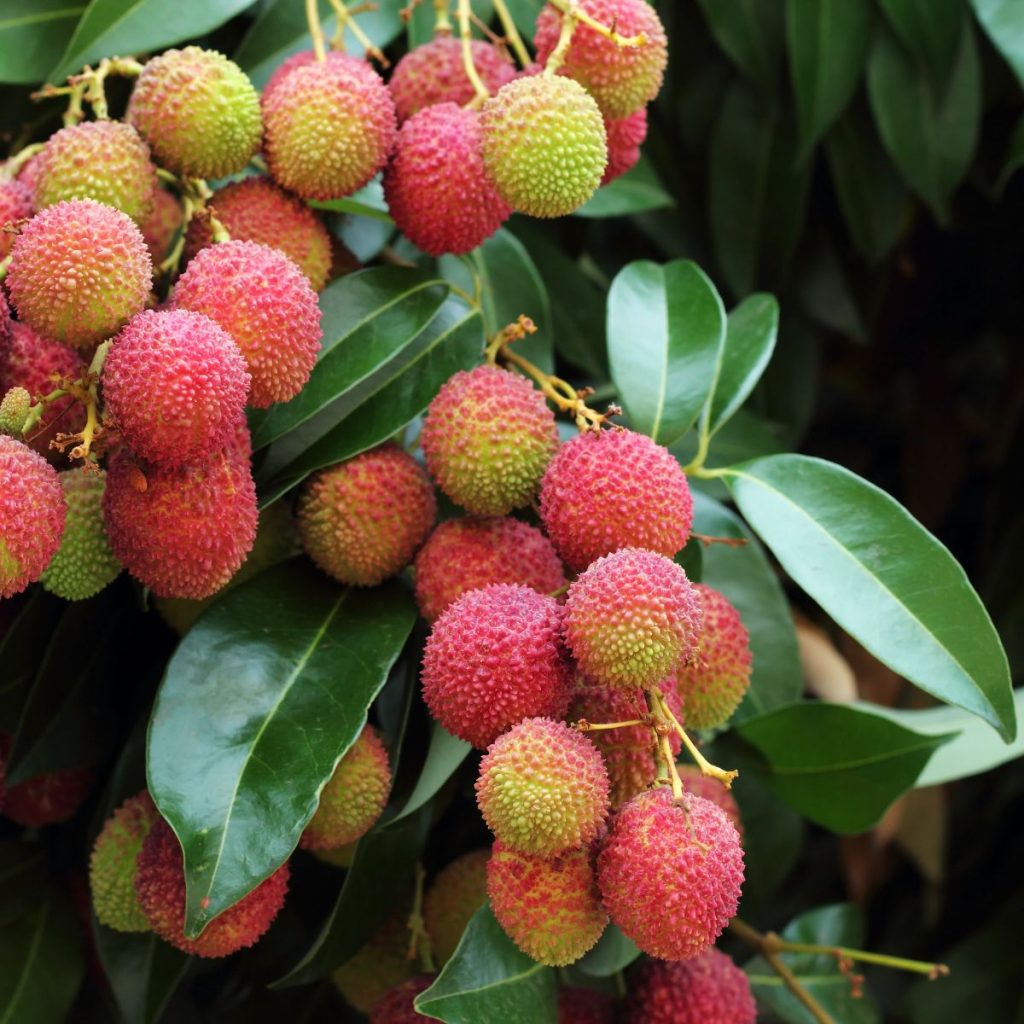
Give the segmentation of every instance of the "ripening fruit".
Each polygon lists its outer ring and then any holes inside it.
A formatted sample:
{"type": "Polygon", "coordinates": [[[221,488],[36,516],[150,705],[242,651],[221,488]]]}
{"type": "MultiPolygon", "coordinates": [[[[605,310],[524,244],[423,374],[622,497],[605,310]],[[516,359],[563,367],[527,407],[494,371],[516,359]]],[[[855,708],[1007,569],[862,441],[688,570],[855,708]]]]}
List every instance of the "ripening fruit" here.
{"type": "Polygon", "coordinates": [[[303,486],[298,503],[298,527],[303,546],[313,562],[335,579],[348,585],[373,586],[401,571],[408,564],[435,522],[436,506],[433,488],[425,472],[409,454],[390,442],[312,475],[303,486]]]}
{"type": "Polygon", "coordinates": [[[302,834],[300,844],[305,849],[337,849],[362,837],[377,821],[387,801],[391,785],[391,775],[387,752],[373,727],[367,724],[342,758],[321,792],[318,807],[302,834]]]}
{"type": "Polygon", "coordinates": [[[430,255],[463,254],[473,250],[494,233],[512,212],[492,183],[484,167],[480,118],[476,112],[448,103],[422,109],[407,120],[398,133],[394,155],[384,172],[384,191],[389,211],[397,227],[417,247],[430,255]]]}
{"type": "Polygon", "coordinates": [[[448,961],[454,952],[470,919],[485,904],[487,897],[487,864],[490,853],[487,849],[478,849],[461,855],[440,871],[426,892],[423,902],[423,919],[433,955],[439,969],[448,961]]]}
{"type": "Polygon", "coordinates": [[[280,251],[254,242],[231,241],[217,244],[199,252],[177,282],[173,295],[173,306],[206,315],[223,327],[240,348],[252,379],[248,403],[259,409],[296,396],[308,379],[320,349],[320,313],[316,294],[300,268],[280,251]]]}
{"type": "Polygon", "coordinates": [[[96,839],[90,859],[89,876],[93,907],[98,921],[105,926],[124,932],[150,932],[150,925],[141,907],[134,883],[137,858],[146,837],[159,814],[147,790],[143,790],[122,803],[107,820],[96,839]]]}
{"type": "Polygon", "coordinates": [[[93,200],[63,201],[38,213],[25,225],[14,244],[6,282],[12,303],[20,318],[43,335],[83,349],[114,334],[120,326],[145,307],[152,281],[152,266],[142,235],[129,216],[93,200]]]}
{"type": "Polygon", "coordinates": [[[287,861],[240,901],[214,918],[197,938],[189,939],[184,934],[186,891],[182,852],[178,839],[165,821],[157,817],[144,841],[138,856],[135,886],[141,907],[153,931],[161,938],[188,954],[209,958],[223,957],[256,943],[268,929],[283,905],[288,886],[289,866],[287,861]]]}
{"type": "Polygon", "coordinates": [[[607,993],[591,989],[577,988],[566,988],[559,991],[558,1007],[559,1011],[558,1024],[613,1024],[615,1016],[615,1004],[612,996],[607,993]]]}
{"type": "Polygon", "coordinates": [[[59,547],[65,524],[67,509],[63,491],[56,472],[41,456],[19,441],[5,435],[0,435],[0,599],[10,597],[20,592],[40,577],[59,547]]]}
{"type": "Polygon", "coordinates": [[[756,1006],[747,975],[726,955],[712,946],[693,959],[673,963],[653,961],[645,962],[629,974],[625,1024],[734,1024],[755,1024],[757,1017],[756,1006]]]}
{"type": "Polygon", "coordinates": [[[151,211],[140,227],[145,242],[154,265],[158,264],[169,255],[174,241],[183,224],[184,214],[182,205],[172,193],[163,188],[157,188],[154,193],[154,199],[151,211]]]}
{"type": "Polygon", "coordinates": [[[31,397],[28,391],[22,387],[16,386],[3,392],[3,396],[0,400],[0,433],[6,434],[20,438],[29,413],[31,402],[31,397]]]}
{"type": "Polygon", "coordinates": [[[59,478],[67,505],[66,523],[60,547],[40,578],[45,590],[67,600],[84,600],[96,594],[116,578],[122,569],[109,547],[103,521],[102,504],[106,478],[105,470],[92,465],[72,468],[60,473],[59,478]]]}
{"type": "Polygon", "coordinates": [[[677,460],[666,449],[644,435],[627,430],[608,430],[597,433],[582,433],[562,445],[550,463],[540,486],[540,511],[546,531],[568,567],[579,572],[601,556],[624,547],[646,548],[673,558],[686,544],[692,523],[692,498],[687,480],[677,460]]]}
{"type": "MultiPolygon", "coordinates": [[[[40,828],[47,825],[65,823],[79,810],[96,778],[89,767],[78,767],[39,774],[14,785],[8,784],[2,803],[3,814],[10,820],[27,828],[40,828]]],[[[0,762],[7,763],[11,751],[12,737],[8,734],[0,734],[0,762]]]]}
{"type": "MultiPolygon", "coordinates": [[[[620,46],[583,24],[577,25],[559,73],[577,81],[593,96],[604,115],[610,118],[627,117],[655,98],[660,90],[668,57],[666,32],[654,8],[644,0],[581,0],[580,9],[606,25],[612,25],[619,34],[626,37],[643,34],[647,41],[635,47],[620,46]]],[[[557,45],[562,25],[562,15],[549,3],[538,14],[534,41],[537,62],[544,64],[557,45]]]]}
{"type": "Polygon", "coordinates": [[[696,765],[679,765],[677,770],[686,791],[691,794],[711,801],[723,810],[736,829],[741,841],[744,835],[739,806],[731,791],[716,779],[703,775],[696,765]]]}
{"type": "Polygon", "coordinates": [[[434,982],[435,976],[427,974],[422,974],[414,977],[392,989],[374,1006],[370,1014],[369,1024],[421,1024],[426,1018],[415,1009],[414,999],[434,982]]]}
{"type": "Polygon", "coordinates": [[[511,510],[529,505],[558,442],[556,422],[541,392],[522,376],[493,366],[485,365],[454,374],[442,387],[428,407],[420,439],[429,472],[450,499],[475,515],[507,515],[511,510]]]}
{"type": "Polygon", "coordinates": [[[601,756],[589,739],[562,722],[546,718],[525,719],[495,740],[482,760],[476,787],[478,807],[495,837],[514,850],[548,857],[591,842],[598,834],[609,808],[609,781],[601,756]]]}
{"type": "Polygon", "coordinates": [[[34,205],[38,211],[64,200],[92,199],[120,210],[138,224],[144,223],[153,206],[157,178],[148,147],[133,127],[119,121],[102,120],[67,126],[51,136],[41,153],[34,188],[34,205]]]}
{"type": "Polygon", "coordinates": [[[434,621],[450,604],[464,593],[496,583],[523,584],[543,594],[552,594],[565,584],[563,568],[553,547],[540,530],[522,521],[509,517],[487,518],[466,517],[442,522],[434,530],[415,558],[415,593],[420,612],[428,622],[434,621]]]}
{"type": "Polygon", "coordinates": [[[169,170],[188,177],[219,178],[242,171],[260,146],[262,127],[258,95],[245,73],[234,63],[218,52],[190,46],[181,50],[171,49],[147,62],[134,86],[125,117],[148,143],[157,162],[169,170]]]}
{"type": "Polygon", "coordinates": [[[696,587],[703,613],[703,627],[699,635],[695,652],[679,669],[677,675],[679,693],[684,705],[688,725],[696,729],[710,729],[724,724],[736,710],[750,685],[752,662],[748,633],[737,610],[721,592],[700,583],[696,587]]]}
{"type": "Polygon", "coordinates": [[[517,851],[496,840],[487,867],[488,895],[495,918],[519,949],[535,960],[549,966],[565,966],[578,960],[596,944],[608,923],[608,916],[601,903],[595,879],[591,853],[588,847],[572,849],[551,857],[517,851]]]}
{"type": "Polygon", "coordinates": [[[640,156],[640,147],[646,138],[648,127],[646,108],[642,108],[625,117],[611,120],[605,118],[605,125],[608,149],[608,162],[602,180],[602,185],[607,184],[624,174],[635,166],[640,156]]]}
{"type": "Polygon", "coordinates": [[[498,94],[485,102],[481,110],[484,163],[500,194],[513,209],[535,217],[550,218],[568,215],[589,200],[600,184],[608,160],[604,124],[596,103],[584,88],[571,79],[541,74],[517,79],[502,87],[498,94]]]}
{"type": "MultiPolygon", "coordinates": [[[[451,36],[439,36],[412,49],[399,60],[388,83],[400,124],[422,109],[444,103],[450,103],[462,107],[475,98],[474,88],[465,71],[461,40],[451,36]]],[[[474,39],[471,44],[472,59],[478,75],[492,95],[516,76],[516,68],[510,59],[491,43],[474,39]]]]}
{"type": "Polygon", "coordinates": [[[712,802],[685,793],[682,806],[677,805],[669,788],[664,786],[635,796],[615,814],[597,861],[598,882],[604,903],[613,922],[644,952],[659,959],[680,960],[696,956],[713,943],[736,912],[744,874],[743,853],[736,830],[724,812],[712,802]]]}
{"type": "Polygon", "coordinates": [[[0,290],[0,367],[2,367],[7,354],[9,344],[12,322],[10,310],[5,293],[0,290]]]}
{"type": "Polygon", "coordinates": [[[393,989],[417,973],[417,963],[409,958],[410,936],[407,924],[408,912],[408,908],[390,917],[362,949],[333,972],[331,976],[336,988],[351,1005],[364,1014],[369,1014],[376,1004],[393,989]]]}
{"type": "Polygon", "coordinates": [[[0,260],[5,259],[10,252],[16,238],[15,234],[3,229],[8,225],[12,225],[21,220],[32,216],[34,209],[31,190],[21,180],[0,181],[0,260]]]}
{"type": "Polygon", "coordinates": [[[497,584],[465,593],[439,616],[426,642],[421,675],[424,698],[431,713],[446,730],[483,750],[509,728],[531,716],[561,717],[567,709],[571,693],[571,675],[561,642],[562,610],[556,600],[521,585],[497,584]]]}

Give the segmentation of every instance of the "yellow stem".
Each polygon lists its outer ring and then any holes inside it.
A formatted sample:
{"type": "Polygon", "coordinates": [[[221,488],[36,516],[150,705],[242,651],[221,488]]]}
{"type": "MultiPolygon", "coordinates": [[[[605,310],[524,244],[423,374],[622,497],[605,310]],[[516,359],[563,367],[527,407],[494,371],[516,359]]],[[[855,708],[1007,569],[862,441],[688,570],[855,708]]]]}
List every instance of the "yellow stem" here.
{"type": "Polygon", "coordinates": [[[450,0],[434,0],[435,20],[434,32],[435,36],[451,36],[453,29],[449,14],[450,0]]]}
{"type": "Polygon", "coordinates": [[[507,41],[515,53],[522,67],[526,67],[531,63],[531,59],[507,6],[505,0],[493,0],[493,5],[502,26],[502,30],[507,41]]]}
{"type": "Polygon", "coordinates": [[[647,724],[643,719],[636,719],[623,721],[604,723],[591,723],[583,719],[581,719],[571,724],[576,730],[583,732],[592,732],[601,731],[647,724]]]}
{"type": "Polygon", "coordinates": [[[348,9],[343,0],[330,0],[331,5],[335,12],[339,23],[339,35],[343,40],[343,31],[346,26],[354,35],[368,56],[377,61],[383,68],[387,68],[390,63],[382,52],[372,41],[361,27],[348,9]]]}
{"type": "Polygon", "coordinates": [[[470,20],[471,11],[470,0],[458,0],[458,18],[462,49],[462,55],[465,72],[476,93],[475,99],[467,105],[471,107],[479,106],[483,101],[489,98],[490,93],[480,77],[473,60],[471,44],[472,40],[470,20]]]}
{"type": "Polygon", "coordinates": [[[13,180],[28,161],[45,147],[46,143],[38,142],[26,146],[5,161],[0,169],[0,180],[13,180]]]}
{"type": "Polygon", "coordinates": [[[579,22],[574,13],[567,13],[563,15],[558,42],[546,62],[543,74],[547,76],[555,75],[564,62],[568,50],[575,30],[579,22]]]}
{"type": "Polygon", "coordinates": [[[565,15],[571,15],[578,21],[619,46],[632,47],[643,45],[647,42],[647,36],[643,33],[628,37],[622,36],[611,26],[606,25],[593,17],[585,11],[573,0],[549,0],[550,4],[565,15]]]}
{"type": "Polygon", "coordinates": [[[655,690],[648,691],[657,709],[677,733],[704,776],[714,778],[723,784],[727,789],[731,787],[733,780],[740,774],[735,770],[724,770],[710,763],[699,750],[674,715],[662,696],[655,690]]]}
{"type": "Polygon", "coordinates": [[[932,980],[949,975],[950,969],[946,964],[921,961],[839,946],[821,945],[793,942],[782,938],[772,931],[763,936],[767,947],[780,952],[800,953],[816,955],[831,955],[840,959],[874,964],[928,976],[932,980]]]}
{"type": "Polygon", "coordinates": [[[316,60],[322,62],[326,60],[326,46],[318,6],[318,0],[306,0],[306,17],[316,60]]]}

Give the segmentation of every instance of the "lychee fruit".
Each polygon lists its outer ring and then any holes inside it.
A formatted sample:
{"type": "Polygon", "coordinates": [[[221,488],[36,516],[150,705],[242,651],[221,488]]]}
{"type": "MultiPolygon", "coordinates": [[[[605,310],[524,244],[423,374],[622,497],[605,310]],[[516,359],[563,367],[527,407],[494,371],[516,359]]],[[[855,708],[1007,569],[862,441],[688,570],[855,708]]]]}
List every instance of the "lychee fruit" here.
{"type": "Polygon", "coordinates": [[[540,515],[549,536],[570,570],[581,571],[597,558],[623,547],[647,548],[673,558],[685,545],[692,525],[692,499],[685,473],[670,452],[646,436],[627,430],[611,430],[583,433],[563,444],[550,462],[540,487],[540,515]]]}
{"type": "Polygon", "coordinates": [[[460,371],[447,380],[428,407],[420,439],[428,469],[444,493],[456,503],[475,515],[503,515],[530,503],[559,441],[554,416],[540,391],[520,375],[486,364],[470,371],[460,371]]]}
{"type": "Polygon", "coordinates": [[[0,399],[0,433],[6,434],[20,438],[27,420],[31,404],[31,397],[28,391],[22,387],[16,386],[5,391],[0,399]]]}
{"type": "Polygon", "coordinates": [[[559,1024],[613,1024],[615,1016],[615,1002],[608,993],[591,989],[577,988],[565,988],[560,990],[558,1000],[559,1024]]]}
{"type": "MultiPolygon", "coordinates": [[[[577,81],[592,95],[605,116],[611,118],[627,117],[655,98],[660,90],[668,57],[666,33],[654,7],[643,0],[581,0],[579,7],[595,19],[614,28],[619,35],[627,37],[643,34],[646,40],[638,46],[622,46],[583,24],[577,24],[559,73],[577,81]]],[[[534,39],[537,61],[544,64],[558,44],[563,15],[548,3],[538,14],[534,39]]]]}
{"type": "Polygon", "coordinates": [[[604,123],[596,103],[586,90],[572,79],[543,75],[518,78],[502,87],[499,92],[484,103],[481,112],[484,163],[499,193],[512,208],[533,217],[548,218],[568,215],[589,200],[600,184],[608,160],[604,123]]]}
{"type": "Polygon", "coordinates": [[[252,380],[248,403],[260,409],[295,396],[307,382],[320,349],[320,312],[315,292],[301,269],[280,251],[254,242],[232,241],[217,244],[199,252],[179,279],[173,294],[173,306],[209,316],[232,336],[245,357],[252,380]]]}
{"type": "Polygon", "coordinates": [[[391,774],[386,749],[372,726],[366,725],[351,747],[342,758],[321,792],[318,808],[302,833],[300,844],[305,849],[336,849],[353,842],[366,834],[379,818],[387,801],[391,785],[391,774]]]}
{"type": "Polygon", "coordinates": [[[677,765],[677,770],[686,791],[692,795],[706,799],[714,803],[723,810],[736,829],[741,841],[744,835],[739,806],[731,791],[716,779],[706,776],[694,765],[677,765]]]}
{"type": "Polygon", "coordinates": [[[564,966],[576,961],[596,944],[608,923],[608,916],[601,903],[594,874],[591,853],[588,847],[567,850],[553,857],[520,852],[497,840],[487,865],[488,895],[495,918],[519,949],[535,960],[549,966],[564,966]]]}
{"type": "Polygon", "coordinates": [[[34,212],[34,208],[31,190],[22,182],[16,179],[12,180],[0,181],[0,260],[5,259],[9,254],[16,238],[15,232],[4,230],[9,225],[15,225],[18,221],[31,217],[34,212]]]}
{"type": "Polygon", "coordinates": [[[706,585],[698,584],[696,588],[703,612],[703,627],[699,635],[695,653],[677,669],[677,683],[688,724],[696,729],[709,729],[723,725],[737,709],[750,685],[752,658],[748,633],[737,610],[722,593],[706,585]]]}
{"type": "Polygon", "coordinates": [[[421,1024],[426,1018],[415,1009],[414,1002],[416,997],[433,983],[435,976],[427,974],[422,974],[414,977],[392,989],[375,1005],[370,1013],[370,1024],[421,1024]]]}
{"type": "Polygon", "coordinates": [[[298,503],[298,527],[303,546],[314,562],[327,573],[346,585],[373,586],[401,571],[409,562],[435,522],[436,506],[433,489],[425,472],[411,456],[396,445],[388,443],[312,475],[303,486],[298,503]]]}
{"type": "Polygon", "coordinates": [[[496,739],[482,760],[476,786],[477,802],[485,821],[497,838],[514,850],[549,857],[591,842],[598,834],[609,809],[609,781],[602,757],[590,740],[561,721],[538,717],[524,720],[496,739]]]}
{"type": "Polygon", "coordinates": [[[172,193],[163,188],[157,188],[154,193],[153,205],[149,214],[141,224],[140,229],[154,265],[158,264],[169,255],[172,245],[183,225],[184,213],[181,203],[172,193]]]}
{"type": "Polygon", "coordinates": [[[388,918],[363,948],[333,972],[331,976],[336,988],[354,1008],[368,1015],[376,1004],[393,989],[417,974],[417,964],[409,958],[410,936],[407,924],[408,908],[388,918]]]}
{"type": "MultiPolygon", "coordinates": [[[[64,823],[74,816],[85,800],[95,781],[95,774],[90,767],[77,767],[42,773],[13,785],[8,783],[2,806],[3,814],[12,821],[27,828],[40,828],[47,825],[64,823]]],[[[13,743],[10,734],[0,734],[0,762],[8,762],[13,743]]],[[[0,469],[0,482],[4,478],[0,469]]]]}
{"type": "Polygon", "coordinates": [[[571,673],[561,644],[562,610],[555,599],[521,585],[497,584],[463,594],[437,618],[425,646],[421,676],[424,698],[431,713],[446,730],[483,750],[509,728],[531,716],[561,717],[567,709],[571,693],[571,673]]]}
{"type": "Polygon", "coordinates": [[[171,49],[147,62],[134,86],[125,116],[149,145],[155,158],[160,165],[180,175],[202,178],[219,178],[242,171],[260,146],[262,126],[258,94],[244,72],[233,62],[218,52],[190,46],[180,50],[171,49]]]}
{"type": "Polygon", "coordinates": [[[426,892],[423,902],[424,925],[431,944],[431,950],[439,968],[447,962],[455,951],[470,919],[485,904],[487,897],[487,862],[491,852],[485,849],[479,849],[461,855],[440,871],[426,892]]]}
{"type": "Polygon", "coordinates": [[[636,795],[616,813],[597,860],[598,881],[603,901],[613,922],[647,955],[667,960],[684,960],[698,955],[715,941],[737,910],[744,873],[739,835],[726,814],[710,801],[686,793],[677,804],[669,788],[661,787],[636,795]]]}
{"type": "Polygon", "coordinates": [[[640,147],[646,138],[648,127],[646,108],[642,108],[627,116],[613,120],[605,119],[605,125],[608,149],[608,162],[602,180],[602,185],[607,184],[626,173],[636,165],[640,156],[640,147]]]}
{"type": "Polygon", "coordinates": [[[150,923],[143,912],[134,884],[137,858],[146,837],[159,815],[146,789],[123,802],[106,821],[94,844],[90,860],[89,875],[92,903],[97,919],[101,924],[122,932],[150,932],[150,923]]]}
{"type": "Polygon", "coordinates": [[[415,595],[421,613],[430,623],[463,593],[497,583],[523,584],[543,594],[552,594],[564,585],[565,579],[561,563],[552,545],[538,528],[510,517],[484,518],[468,517],[444,521],[436,527],[420,550],[415,561],[415,595]]]}

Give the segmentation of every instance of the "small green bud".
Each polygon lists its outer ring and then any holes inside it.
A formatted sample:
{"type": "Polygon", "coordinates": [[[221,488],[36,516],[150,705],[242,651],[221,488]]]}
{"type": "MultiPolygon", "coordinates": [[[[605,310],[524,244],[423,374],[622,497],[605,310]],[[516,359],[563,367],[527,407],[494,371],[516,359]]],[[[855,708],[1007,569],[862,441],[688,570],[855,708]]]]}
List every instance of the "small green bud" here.
{"type": "Polygon", "coordinates": [[[22,435],[31,404],[31,397],[28,391],[22,387],[14,387],[9,390],[0,401],[0,433],[18,437],[22,435]]]}

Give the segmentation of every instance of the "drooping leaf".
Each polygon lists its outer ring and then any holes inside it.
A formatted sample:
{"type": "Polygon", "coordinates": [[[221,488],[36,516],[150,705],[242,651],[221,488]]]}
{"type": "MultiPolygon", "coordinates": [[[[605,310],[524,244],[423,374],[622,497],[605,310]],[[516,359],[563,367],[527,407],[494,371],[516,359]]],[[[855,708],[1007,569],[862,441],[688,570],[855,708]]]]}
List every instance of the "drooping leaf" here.
{"type": "Polygon", "coordinates": [[[42,843],[12,839],[0,841],[0,928],[6,927],[31,910],[38,901],[40,893],[45,890],[47,879],[47,851],[42,843]]]}
{"type": "Polygon", "coordinates": [[[1024,87],[1024,11],[1017,0],[970,0],[975,14],[990,39],[1006,60],[1024,87]]]}
{"type": "Polygon", "coordinates": [[[609,924],[596,945],[583,957],[574,966],[584,973],[593,977],[610,977],[623,970],[641,955],[640,949],[613,924],[609,924]]]}
{"type": "Polygon", "coordinates": [[[335,199],[311,202],[309,205],[317,209],[329,212],[346,213],[375,219],[390,225],[393,224],[384,195],[382,180],[379,175],[352,195],[335,199]]]}
{"type": "Polygon", "coordinates": [[[1008,144],[1003,166],[996,184],[996,193],[1002,193],[1009,181],[1024,164],[1024,117],[1017,124],[1012,133],[1008,144]]]}
{"type": "Polygon", "coordinates": [[[53,631],[65,606],[63,601],[36,587],[0,641],[0,731],[15,733],[22,709],[45,653],[53,631]]]}
{"type": "Polygon", "coordinates": [[[72,0],[6,0],[0,13],[0,82],[31,84],[41,83],[64,51],[79,19],[89,4],[72,0]]]}
{"type": "Polygon", "coordinates": [[[956,57],[965,10],[962,0],[879,0],[879,6],[902,44],[917,57],[925,62],[936,84],[944,82],[952,67],[956,57]]]}
{"type": "Polygon", "coordinates": [[[467,742],[451,735],[437,722],[433,722],[430,741],[425,761],[416,785],[401,810],[392,821],[398,820],[417,811],[433,797],[449,779],[468,756],[472,748],[467,742]]]}
{"type": "Polygon", "coordinates": [[[777,86],[784,42],[784,0],[697,0],[708,26],[717,43],[722,49],[755,86],[769,93],[773,93],[777,86]]]}
{"type": "Polygon", "coordinates": [[[641,156],[640,161],[630,170],[606,185],[602,186],[588,202],[574,212],[574,216],[589,218],[606,218],[662,209],[674,205],[674,200],[662,183],[650,162],[641,156]]]}
{"type": "Polygon", "coordinates": [[[150,933],[128,933],[116,931],[95,923],[98,956],[111,986],[112,993],[124,1020],[133,1024],[156,1024],[189,965],[189,956],[150,933]]]}

